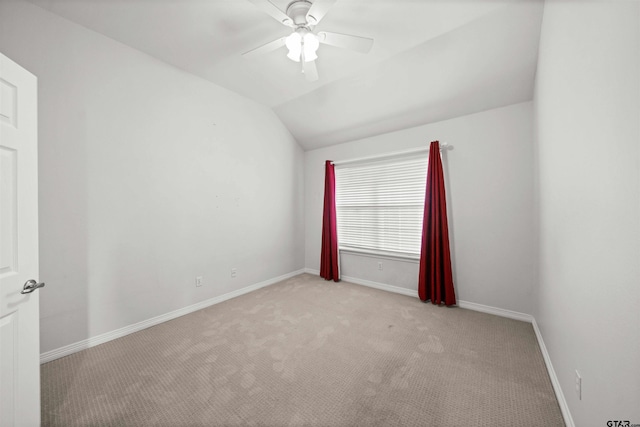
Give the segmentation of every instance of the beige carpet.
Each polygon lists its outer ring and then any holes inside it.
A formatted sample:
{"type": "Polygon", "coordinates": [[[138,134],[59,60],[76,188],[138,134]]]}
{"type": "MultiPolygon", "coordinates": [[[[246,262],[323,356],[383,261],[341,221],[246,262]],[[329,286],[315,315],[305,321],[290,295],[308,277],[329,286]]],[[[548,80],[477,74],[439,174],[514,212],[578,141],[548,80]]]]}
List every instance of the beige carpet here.
{"type": "Polygon", "coordinates": [[[165,323],[42,365],[42,420],[44,426],[225,426],[229,425],[288,426],[563,426],[561,414],[531,324],[457,308],[435,307],[417,299],[342,282],[338,284],[305,274],[165,323]]]}

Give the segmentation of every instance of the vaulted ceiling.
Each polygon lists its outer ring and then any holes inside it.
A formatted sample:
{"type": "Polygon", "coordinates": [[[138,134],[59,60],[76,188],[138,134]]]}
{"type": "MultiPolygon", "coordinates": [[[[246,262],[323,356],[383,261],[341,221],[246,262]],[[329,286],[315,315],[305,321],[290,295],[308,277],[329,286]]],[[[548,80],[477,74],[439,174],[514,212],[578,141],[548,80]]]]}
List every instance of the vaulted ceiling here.
{"type": "MultiPolygon", "coordinates": [[[[258,57],[243,57],[242,53],[290,33],[291,29],[282,25],[245,0],[30,0],[45,9],[272,108],[303,147],[307,150],[490,109],[532,99],[543,3],[533,0],[338,0],[315,29],[363,36],[375,39],[371,52],[364,54],[325,45],[319,46],[317,62],[319,80],[311,83],[304,78],[299,64],[288,59],[284,47],[258,57]]],[[[274,5],[284,11],[290,0],[272,0],[274,5]]]]}

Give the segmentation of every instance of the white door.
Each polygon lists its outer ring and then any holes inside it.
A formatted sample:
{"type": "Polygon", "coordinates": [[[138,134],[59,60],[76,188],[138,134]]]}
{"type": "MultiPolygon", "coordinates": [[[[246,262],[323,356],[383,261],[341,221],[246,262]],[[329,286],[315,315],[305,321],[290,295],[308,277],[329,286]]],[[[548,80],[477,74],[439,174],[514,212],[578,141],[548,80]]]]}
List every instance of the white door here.
{"type": "Polygon", "coordinates": [[[37,426],[40,422],[39,325],[38,256],[37,158],[37,81],[34,76],[0,53],[0,426],[37,426]]]}

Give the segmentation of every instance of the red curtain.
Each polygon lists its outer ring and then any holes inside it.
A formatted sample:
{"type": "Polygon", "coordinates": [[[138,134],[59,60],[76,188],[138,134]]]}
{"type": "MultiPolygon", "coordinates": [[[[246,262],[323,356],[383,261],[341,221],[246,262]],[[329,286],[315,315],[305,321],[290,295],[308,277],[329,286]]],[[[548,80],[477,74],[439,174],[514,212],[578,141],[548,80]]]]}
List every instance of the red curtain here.
{"type": "Polygon", "coordinates": [[[427,175],[421,251],[418,290],[419,296],[422,301],[430,300],[434,305],[443,303],[448,306],[456,304],[452,273],[448,231],[444,178],[439,149],[439,141],[432,141],[430,147],[428,169],[427,175]]]}
{"type": "Polygon", "coordinates": [[[335,200],[335,175],[334,166],[331,161],[326,161],[325,168],[325,187],[323,217],[322,240],[320,271],[320,276],[328,280],[339,281],[338,254],[337,223],[335,200]]]}

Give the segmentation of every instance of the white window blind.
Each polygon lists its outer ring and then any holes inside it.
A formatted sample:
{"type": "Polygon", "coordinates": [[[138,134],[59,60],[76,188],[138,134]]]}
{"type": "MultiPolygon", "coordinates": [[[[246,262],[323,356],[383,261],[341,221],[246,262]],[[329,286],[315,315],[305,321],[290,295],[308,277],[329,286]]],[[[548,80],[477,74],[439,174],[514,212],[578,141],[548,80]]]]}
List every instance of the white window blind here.
{"type": "Polygon", "coordinates": [[[367,252],[397,254],[401,256],[419,257],[420,251],[428,157],[428,153],[420,153],[407,157],[335,167],[336,185],[336,206],[339,248],[349,250],[367,252]]]}

